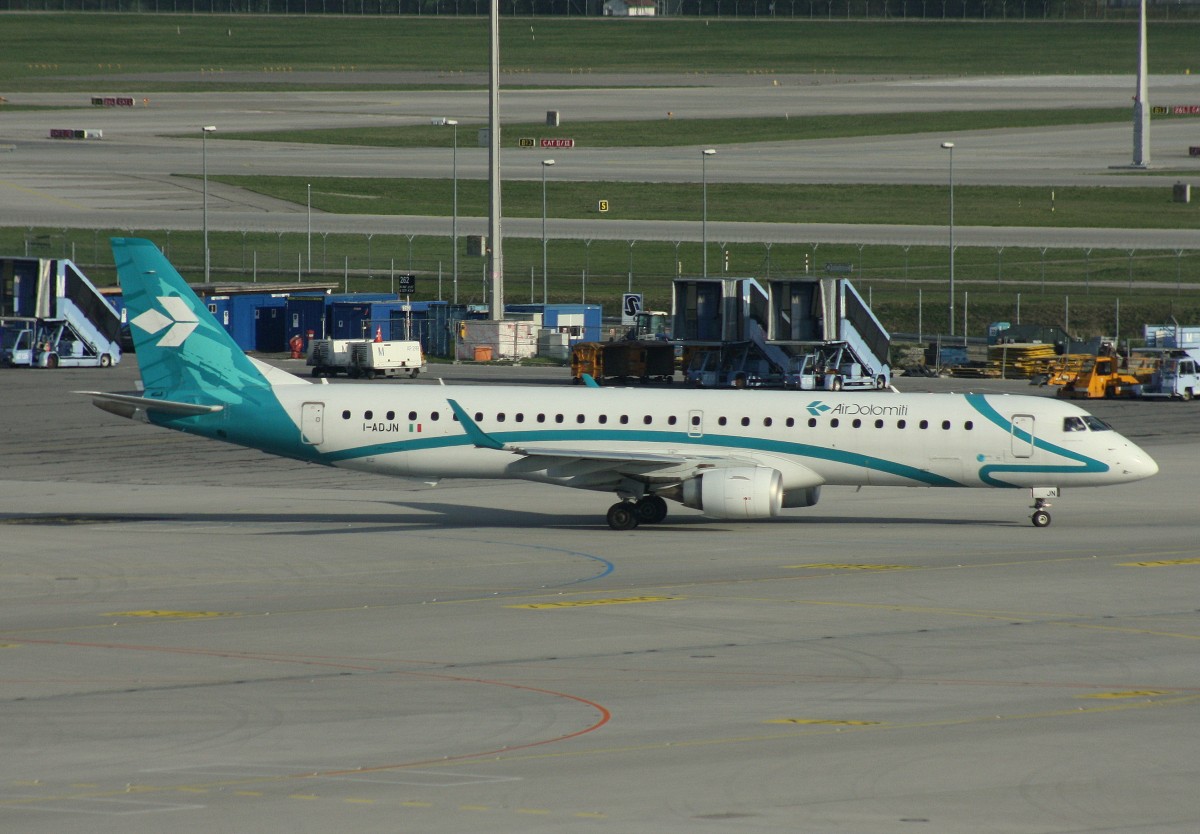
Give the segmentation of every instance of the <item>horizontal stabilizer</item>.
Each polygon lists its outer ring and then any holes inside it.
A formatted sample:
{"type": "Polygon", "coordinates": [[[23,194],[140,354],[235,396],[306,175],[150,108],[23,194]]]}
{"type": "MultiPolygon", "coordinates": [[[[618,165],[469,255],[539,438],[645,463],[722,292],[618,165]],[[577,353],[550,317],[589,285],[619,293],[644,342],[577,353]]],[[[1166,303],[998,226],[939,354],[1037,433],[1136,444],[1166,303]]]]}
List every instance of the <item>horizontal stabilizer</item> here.
{"type": "Polygon", "coordinates": [[[92,396],[94,405],[101,409],[126,418],[134,418],[139,410],[146,413],[153,411],[174,416],[193,416],[223,411],[224,405],[206,405],[148,398],[141,396],[89,391],[80,391],[75,393],[92,396]]]}

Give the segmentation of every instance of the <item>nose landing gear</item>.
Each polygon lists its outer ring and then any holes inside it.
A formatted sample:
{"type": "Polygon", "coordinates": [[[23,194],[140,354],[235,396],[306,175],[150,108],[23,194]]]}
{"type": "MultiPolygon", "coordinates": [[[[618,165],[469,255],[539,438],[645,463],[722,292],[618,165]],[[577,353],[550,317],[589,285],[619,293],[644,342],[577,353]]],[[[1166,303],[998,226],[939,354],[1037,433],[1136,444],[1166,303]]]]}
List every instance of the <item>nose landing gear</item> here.
{"type": "Polygon", "coordinates": [[[1048,499],[1059,495],[1059,488],[1039,488],[1035,487],[1031,491],[1034,502],[1032,506],[1033,511],[1031,518],[1032,525],[1039,528],[1047,527],[1051,522],[1051,516],[1045,509],[1052,506],[1048,499]]]}

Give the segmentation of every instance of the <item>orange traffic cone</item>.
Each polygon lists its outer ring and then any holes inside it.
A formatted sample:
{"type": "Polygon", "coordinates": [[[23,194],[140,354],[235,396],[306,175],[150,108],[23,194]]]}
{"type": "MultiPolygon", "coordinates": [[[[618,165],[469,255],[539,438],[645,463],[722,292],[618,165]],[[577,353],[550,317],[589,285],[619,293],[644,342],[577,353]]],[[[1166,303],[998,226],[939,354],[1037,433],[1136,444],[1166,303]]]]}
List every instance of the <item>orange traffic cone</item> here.
{"type": "Polygon", "coordinates": [[[374,338],[374,342],[378,343],[383,341],[383,339],[381,331],[381,327],[377,327],[377,331],[374,338]]]}

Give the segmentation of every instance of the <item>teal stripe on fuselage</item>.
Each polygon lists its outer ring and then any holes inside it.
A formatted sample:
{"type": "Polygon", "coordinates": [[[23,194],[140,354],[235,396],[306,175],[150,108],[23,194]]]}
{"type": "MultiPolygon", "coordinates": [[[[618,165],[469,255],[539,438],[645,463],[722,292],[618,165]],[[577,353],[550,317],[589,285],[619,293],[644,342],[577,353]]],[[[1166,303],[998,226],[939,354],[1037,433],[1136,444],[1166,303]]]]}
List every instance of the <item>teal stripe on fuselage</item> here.
{"type": "Polygon", "coordinates": [[[988,464],[979,468],[979,477],[982,482],[995,487],[1018,487],[992,476],[997,473],[1010,472],[1064,474],[1103,473],[1111,468],[1101,461],[1042,440],[1015,426],[996,411],[983,394],[967,394],[966,401],[984,418],[1020,439],[1044,451],[1078,462],[1083,465],[1023,464],[988,464]]]}
{"type": "MultiPolygon", "coordinates": [[[[689,437],[687,433],[631,430],[572,429],[556,431],[489,432],[488,436],[506,444],[581,442],[609,442],[701,447],[706,446],[777,454],[800,458],[819,459],[888,473],[932,486],[956,487],[964,484],[934,473],[882,458],[807,444],[758,438],[707,434],[701,437],[689,437]]],[[[381,455],[440,448],[469,447],[475,445],[468,435],[461,435],[373,444],[322,454],[321,462],[331,463],[381,455]]]]}

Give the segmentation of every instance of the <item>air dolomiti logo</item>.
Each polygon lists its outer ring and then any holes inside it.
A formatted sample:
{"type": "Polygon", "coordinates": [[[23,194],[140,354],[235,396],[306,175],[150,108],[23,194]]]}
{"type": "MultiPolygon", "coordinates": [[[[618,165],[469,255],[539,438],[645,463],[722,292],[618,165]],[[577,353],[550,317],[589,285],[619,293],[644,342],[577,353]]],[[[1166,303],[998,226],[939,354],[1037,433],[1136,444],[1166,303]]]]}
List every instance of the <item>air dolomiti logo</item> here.
{"type": "Polygon", "coordinates": [[[868,403],[849,402],[832,406],[816,399],[806,406],[807,411],[813,416],[820,416],[825,413],[840,416],[906,416],[908,412],[908,405],[883,405],[868,403]]]}
{"type": "Polygon", "coordinates": [[[198,325],[199,321],[185,300],[177,296],[160,297],[156,299],[166,311],[166,315],[154,309],[149,309],[133,319],[131,323],[152,336],[166,329],[165,333],[156,344],[161,347],[179,347],[198,325]]]}

